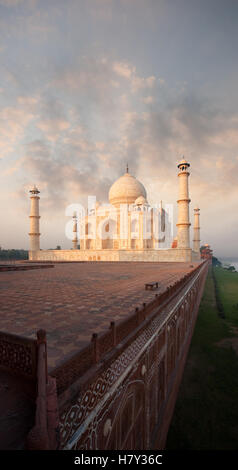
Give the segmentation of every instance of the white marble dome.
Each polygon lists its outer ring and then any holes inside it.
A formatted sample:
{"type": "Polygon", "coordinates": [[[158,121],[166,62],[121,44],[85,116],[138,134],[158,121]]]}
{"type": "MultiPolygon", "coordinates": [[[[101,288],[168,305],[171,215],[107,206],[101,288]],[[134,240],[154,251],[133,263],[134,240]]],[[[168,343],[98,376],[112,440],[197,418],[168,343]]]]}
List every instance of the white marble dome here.
{"type": "Polygon", "coordinates": [[[127,172],[122,176],[114,182],[109,191],[109,201],[111,205],[118,206],[121,204],[134,204],[136,200],[141,196],[146,199],[147,196],[146,191],[142,183],[137,180],[134,176],[127,172]]]}

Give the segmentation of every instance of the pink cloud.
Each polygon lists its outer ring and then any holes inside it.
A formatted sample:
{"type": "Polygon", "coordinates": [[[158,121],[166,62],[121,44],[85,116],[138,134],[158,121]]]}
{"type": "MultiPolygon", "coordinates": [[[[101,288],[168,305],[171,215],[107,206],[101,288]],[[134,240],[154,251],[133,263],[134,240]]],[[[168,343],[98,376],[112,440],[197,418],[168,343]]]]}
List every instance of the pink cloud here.
{"type": "Polygon", "coordinates": [[[37,122],[37,127],[44,133],[46,138],[50,141],[55,142],[62,134],[65,130],[69,129],[70,125],[70,122],[64,120],[58,119],[44,119],[46,120],[41,120],[37,122]]]}

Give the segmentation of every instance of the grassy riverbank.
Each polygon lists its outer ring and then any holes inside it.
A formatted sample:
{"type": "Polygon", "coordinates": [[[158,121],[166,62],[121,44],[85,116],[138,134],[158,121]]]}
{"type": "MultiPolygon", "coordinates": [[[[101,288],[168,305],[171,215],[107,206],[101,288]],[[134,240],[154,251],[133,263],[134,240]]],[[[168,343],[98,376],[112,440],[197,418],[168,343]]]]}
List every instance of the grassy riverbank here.
{"type": "Polygon", "coordinates": [[[214,272],[217,283],[219,298],[223,305],[225,318],[219,315],[211,270],[208,275],[196,325],[176,405],[174,414],[168,435],[166,448],[170,450],[175,449],[238,449],[238,273],[233,273],[220,268],[214,268],[214,272]]]}

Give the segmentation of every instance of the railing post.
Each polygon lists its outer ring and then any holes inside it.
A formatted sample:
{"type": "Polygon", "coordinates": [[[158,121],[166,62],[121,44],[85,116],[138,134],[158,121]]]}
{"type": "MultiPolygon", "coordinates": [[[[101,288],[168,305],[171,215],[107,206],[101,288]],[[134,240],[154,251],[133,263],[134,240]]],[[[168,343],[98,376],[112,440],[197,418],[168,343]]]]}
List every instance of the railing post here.
{"type": "Polygon", "coordinates": [[[37,344],[38,348],[37,361],[37,392],[36,407],[35,424],[29,433],[27,439],[27,448],[33,450],[48,450],[49,448],[48,424],[47,419],[47,397],[46,388],[48,379],[47,366],[46,341],[46,334],[45,330],[38,330],[37,333],[37,344]]]}
{"type": "Polygon", "coordinates": [[[135,313],[138,315],[136,315],[137,319],[137,325],[141,324],[140,323],[140,316],[139,309],[137,306],[135,309],[135,313]]]}
{"type": "Polygon", "coordinates": [[[48,383],[48,372],[47,355],[47,346],[46,335],[46,331],[42,329],[41,329],[37,331],[37,340],[38,348],[40,344],[44,344],[44,348],[45,350],[43,355],[45,360],[45,373],[46,383],[48,383]]]}
{"type": "Polygon", "coordinates": [[[146,316],[146,304],[144,301],[143,306],[143,320],[145,320],[146,316]]]}
{"type": "Polygon", "coordinates": [[[94,363],[97,363],[99,360],[99,350],[98,339],[98,335],[97,333],[93,333],[92,337],[93,349],[93,359],[94,363]]]}
{"type": "Polygon", "coordinates": [[[56,379],[52,377],[49,377],[47,388],[47,420],[48,426],[49,446],[50,450],[57,450],[59,445],[59,414],[58,407],[57,390],[56,379]]]}
{"type": "Polygon", "coordinates": [[[110,325],[113,341],[113,346],[116,346],[117,342],[116,344],[116,329],[115,322],[113,321],[111,321],[110,325]]]}

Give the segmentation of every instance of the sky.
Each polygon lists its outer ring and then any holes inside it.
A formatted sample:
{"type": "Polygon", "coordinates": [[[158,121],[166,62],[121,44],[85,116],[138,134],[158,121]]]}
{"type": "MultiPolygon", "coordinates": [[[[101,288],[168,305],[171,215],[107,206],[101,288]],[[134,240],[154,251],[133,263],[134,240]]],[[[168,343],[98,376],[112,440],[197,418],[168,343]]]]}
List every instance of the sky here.
{"type": "Polygon", "coordinates": [[[175,224],[178,193],[177,164],[183,155],[190,164],[190,218],[193,225],[193,208],[199,205],[201,212],[201,243],[210,243],[216,256],[238,256],[237,240],[238,226],[237,208],[238,204],[238,60],[238,4],[236,0],[0,0],[0,247],[5,248],[29,248],[29,190],[34,183],[40,188],[41,244],[42,249],[57,247],[70,248],[72,243],[65,237],[65,226],[69,219],[64,213],[68,205],[74,203],[86,204],[88,195],[95,195],[98,201],[107,202],[109,189],[112,183],[125,172],[127,162],[131,173],[145,185],[149,202],[154,203],[174,204],[175,224]]]}

